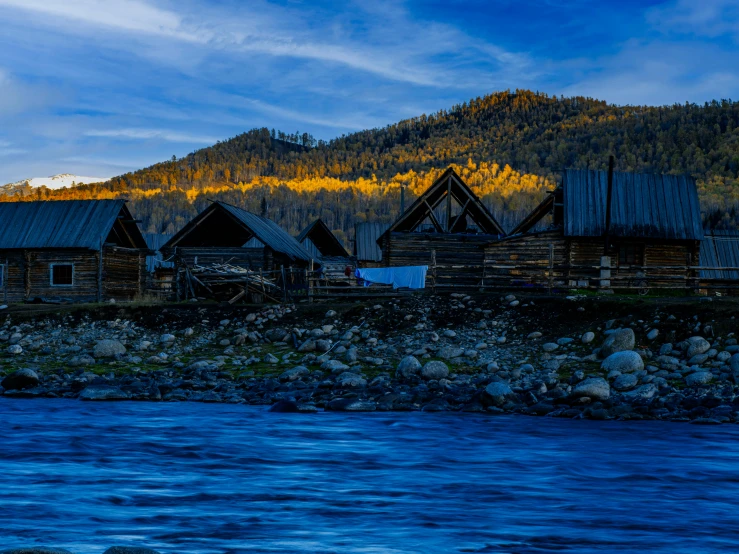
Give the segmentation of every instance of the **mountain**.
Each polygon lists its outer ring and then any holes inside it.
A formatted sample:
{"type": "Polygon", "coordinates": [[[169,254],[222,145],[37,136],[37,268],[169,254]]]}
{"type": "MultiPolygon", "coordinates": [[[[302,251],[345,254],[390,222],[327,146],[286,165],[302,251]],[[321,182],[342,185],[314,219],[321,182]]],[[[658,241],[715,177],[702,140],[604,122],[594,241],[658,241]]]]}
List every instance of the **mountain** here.
{"type": "Polygon", "coordinates": [[[452,164],[490,208],[505,228],[510,228],[555,185],[562,168],[606,169],[609,155],[616,156],[616,170],[661,173],[688,173],[697,179],[707,224],[734,227],[739,219],[739,103],[727,100],[659,107],[641,106],[618,106],[590,98],[579,97],[565,98],[522,90],[498,92],[428,115],[423,115],[385,127],[345,135],[326,142],[314,140],[308,133],[288,135],[268,129],[255,129],[196,152],[113,178],[101,185],[83,185],[71,190],[52,192],[51,198],[127,196],[147,232],[174,232],[212,199],[220,199],[269,216],[293,234],[319,216],[347,243],[355,222],[369,220],[392,221],[398,214],[400,186],[406,187],[409,201],[431,183],[445,168],[452,164]]]}
{"type": "Polygon", "coordinates": [[[91,177],[86,177],[65,173],[47,177],[26,179],[0,186],[0,194],[28,196],[34,194],[36,189],[43,187],[53,190],[84,184],[101,183],[109,180],[109,178],[91,177]]]}

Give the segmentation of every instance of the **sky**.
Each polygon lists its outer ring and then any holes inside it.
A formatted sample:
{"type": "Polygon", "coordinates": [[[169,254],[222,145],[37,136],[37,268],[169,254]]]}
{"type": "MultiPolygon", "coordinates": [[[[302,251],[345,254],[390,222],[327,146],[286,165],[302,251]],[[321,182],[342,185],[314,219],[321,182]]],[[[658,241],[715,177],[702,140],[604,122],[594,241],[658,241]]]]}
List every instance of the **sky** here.
{"type": "Polygon", "coordinates": [[[304,132],[325,139],[447,108],[472,98],[507,89],[525,88],[558,95],[595,97],[615,104],[660,105],[739,97],[739,0],[436,0],[430,1],[340,0],[0,0],[0,184],[61,173],[108,178],[186,153],[257,127],[304,132]]]}

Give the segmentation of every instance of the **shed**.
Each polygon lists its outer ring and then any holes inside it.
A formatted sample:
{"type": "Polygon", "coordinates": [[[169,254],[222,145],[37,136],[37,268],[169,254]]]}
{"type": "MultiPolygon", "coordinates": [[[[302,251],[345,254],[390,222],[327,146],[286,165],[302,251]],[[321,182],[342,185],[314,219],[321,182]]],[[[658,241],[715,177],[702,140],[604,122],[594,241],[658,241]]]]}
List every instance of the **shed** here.
{"type": "Polygon", "coordinates": [[[488,269],[485,281],[516,281],[523,284],[540,280],[550,263],[553,267],[554,281],[569,286],[593,286],[599,284],[601,257],[608,256],[614,272],[614,287],[629,286],[629,279],[647,278],[652,285],[667,284],[669,276],[682,275],[673,285],[682,287],[695,276],[688,268],[698,262],[701,242],[703,235],[699,203],[695,181],[687,176],[641,174],[616,172],[612,174],[612,193],[609,201],[609,175],[607,171],[568,170],[563,173],[562,184],[555,190],[516,227],[507,239],[488,245],[485,250],[485,266],[517,265],[512,269],[488,269]],[[547,228],[536,230],[549,218],[547,228]]]}
{"type": "Polygon", "coordinates": [[[377,222],[355,223],[354,252],[358,267],[379,267],[382,262],[382,251],[377,241],[391,225],[377,222]]]}
{"type": "Polygon", "coordinates": [[[223,202],[218,201],[212,203],[171,238],[161,249],[167,254],[175,254],[179,261],[188,265],[216,263],[229,263],[253,269],[262,269],[269,271],[284,265],[304,267],[308,265],[312,258],[309,252],[293,237],[272,221],[268,219],[223,202]]]}
{"type": "Polygon", "coordinates": [[[436,285],[480,285],[483,273],[483,245],[505,236],[505,232],[493,215],[453,169],[449,168],[387,229],[377,241],[382,251],[382,265],[387,266],[417,266],[424,265],[435,266],[428,275],[436,285]]]}
{"type": "Polygon", "coordinates": [[[0,289],[4,302],[17,302],[35,299],[66,299],[76,301],[131,300],[142,293],[146,269],[145,262],[149,249],[124,200],[76,200],[72,201],[0,202],[0,289]]]}

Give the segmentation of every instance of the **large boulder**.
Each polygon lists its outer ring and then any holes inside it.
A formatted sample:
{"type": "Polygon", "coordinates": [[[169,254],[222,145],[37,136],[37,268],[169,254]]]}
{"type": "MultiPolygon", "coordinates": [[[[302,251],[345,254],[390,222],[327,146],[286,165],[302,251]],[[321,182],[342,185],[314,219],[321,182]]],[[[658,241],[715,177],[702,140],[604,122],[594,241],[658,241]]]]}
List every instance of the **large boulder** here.
{"type": "Polygon", "coordinates": [[[605,358],[617,352],[633,350],[635,346],[635,335],[633,330],[629,328],[623,328],[615,331],[606,338],[601,347],[600,355],[605,358]]]}
{"type": "Polygon", "coordinates": [[[39,383],[39,377],[34,370],[27,368],[22,368],[5,377],[0,384],[6,390],[21,390],[36,387],[39,383]]]}
{"type": "Polygon", "coordinates": [[[440,361],[429,361],[421,369],[421,376],[427,380],[437,380],[445,378],[449,375],[449,370],[447,365],[440,361]]]}
{"type": "Polygon", "coordinates": [[[130,398],[130,394],[127,393],[116,387],[108,385],[91,385],[84,389],[79,395],[79,399],[90,401],[125,400],[130,398]]]}
{"type": "Polygon", "coordinates": [[[686,354],[688,358],[692,358],[694,356],[698,354],[702,354],[710,350],[711,346],[709,342],[701,336],[695,336],[690,338],[686,340],[688,346],[686,354]]]}
{"type": "Polygon", "coordinates": [[[112,339],[103,339],[96,344],[93,350],[93,354],[95,358],[115,358],[115,357],[126,353],[126,348],[120,341],[112,339]]]}
{"type": "Polygon", "coordinates": [[[686,384],[689,386],[695,386],[704,385],[710,383],[713,379],[713,374],[709,371],[697,371],[697,372],[690,374],[685,377],[686,384]]]}
{"type": "Polygon", "coordinates": [[[502,382],[493,382],[486,386],[484,393],[486,397],[494,406],[503,406],[507,401],[516,399],[516,397],[510,386],[502,382]]]}
{"type": "Polygon", "coordinates": [[[609,399],[610,393],[610,387],[607,381],[600,377],[590,377],[577,384],[573,389],[571,395],[574,398],[588,397],[589,398],[600,401],[609,399]]]}
{"type": "Polygon", "coordinates": [[[641,357],[637,352],[628,350],[630,351],[621,351],[610,355],[603,361],[601,366],[604,371],[618,371],[622,373],[630,373],[644,369],[644,363],[641,357]]]}
{"type": "Polygon", "coordinates": [[[396,370],[396,377],[403,379],[408,379],[419,374],[422,367],[421,363],[413,356],[405,356],[399,363],[396,370]]]}

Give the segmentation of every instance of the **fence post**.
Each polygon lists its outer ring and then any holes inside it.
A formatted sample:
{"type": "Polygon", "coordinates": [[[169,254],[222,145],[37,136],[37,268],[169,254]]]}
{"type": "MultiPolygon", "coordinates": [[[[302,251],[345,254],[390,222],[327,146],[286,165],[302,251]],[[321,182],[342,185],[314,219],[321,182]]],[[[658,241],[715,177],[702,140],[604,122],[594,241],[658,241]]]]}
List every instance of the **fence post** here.
{"type": "Polygon", "coordinates": [[[600,281],[600,288],[602,292],[611,292],[611,280],[610,282],[611,274],[611,260],[610,256],[601,256],[600,281]]]}
{"type": "Polygon", "coordinates": [[[434,295],[436,292],[437,277],[436,258],[436,250],[432,248],[431,255],[432,271],[433,279],[433,283],[432,287],[434,295]]]}
{"type": "Polygon", "coordinates": [[[281,271],[283,290],[283,303],[287,303],[287,285],[285,275],[285,270],[284,265],[281,265],[281,271]]]}
{"type": "Polygon", "coordinates": [[[549,255],[548,278],[548,293],[550,296],[552,292],[553,282],[553,276],[554,254],[554,247],[553,243],[549,243],[549,255]]]}

